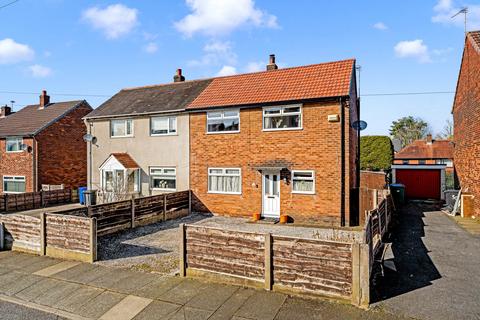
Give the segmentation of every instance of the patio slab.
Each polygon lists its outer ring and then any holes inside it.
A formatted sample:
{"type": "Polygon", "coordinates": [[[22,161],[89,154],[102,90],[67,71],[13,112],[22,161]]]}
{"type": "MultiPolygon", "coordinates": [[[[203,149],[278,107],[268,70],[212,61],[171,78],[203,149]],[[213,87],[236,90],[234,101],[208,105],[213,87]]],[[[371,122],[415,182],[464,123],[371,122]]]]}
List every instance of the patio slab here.
{"type": "Polygon", "coordinates": [[[286,295],[278,293],[262,291],[256,291],[253,295],[249,297],[239,310],[234,315],[245,318],[261,320],[274,319],[279,310],[285,301],[287,297],[286,295]]]}

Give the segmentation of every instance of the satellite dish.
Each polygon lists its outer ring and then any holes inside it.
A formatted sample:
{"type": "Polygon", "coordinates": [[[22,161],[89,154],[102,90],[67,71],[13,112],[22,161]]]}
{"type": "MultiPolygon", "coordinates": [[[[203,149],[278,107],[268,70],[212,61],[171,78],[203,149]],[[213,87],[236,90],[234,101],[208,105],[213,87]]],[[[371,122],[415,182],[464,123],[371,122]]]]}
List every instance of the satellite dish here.
{"type": "Polygon", "coordinates": [[[83,140],[86,142],[90,142],[94,144],[96,143],[97,139],[96,137],[88,133],[83,136],[83,140]]]}
{"type": "Polygon", "coordinates": [[[359,130],[361,131],[367,128],[367,122],[366,122],[362,120],[358,120],[360,121],[356,121],[352,123],[352,127],[357,130],[359,130]]]}

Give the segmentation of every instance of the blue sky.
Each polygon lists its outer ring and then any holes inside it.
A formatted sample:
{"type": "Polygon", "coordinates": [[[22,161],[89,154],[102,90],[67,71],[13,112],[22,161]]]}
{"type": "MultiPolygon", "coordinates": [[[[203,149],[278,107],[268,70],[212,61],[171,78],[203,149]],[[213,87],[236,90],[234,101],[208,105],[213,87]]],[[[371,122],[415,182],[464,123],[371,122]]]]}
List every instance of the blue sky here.
{"type": "MultiPolygon", "coordinates": [[[[224,74],[263,70],[270,53],[275,53],[280,67],[317,63],[355,57],[361,68],[361,94],[411,92],[454,91],[463,47],[463,19],[449,19],[453,13],[466,4],[469,8],[469,29],[480,29],[480,3],[449,0],[359,1],[334,1],[300,0],[294,1],[256,0],[116,1],[20,0],[0,10],[0,105],[15,100],[15,109],[38,101],[38,95],[42,89],[47,89],[54,101],[85,99],[95,108],[120,89],[126,87],[170,82],[176,68],[182,68],[187,79],[201,78],[224,74]],[[22,94],[10,92],[35,93],[22,94]]],[[[433,133],[440,131],[449,115],[454,94],[394,96],[362,96],[361,117],[370,124],[363,134],[387,134],[392,121],[404,116],[411,115],[422,118],[430,123],[433,133]]],[[[0,0],[0,5],[9,3],[14,0],[0,0]]]]}

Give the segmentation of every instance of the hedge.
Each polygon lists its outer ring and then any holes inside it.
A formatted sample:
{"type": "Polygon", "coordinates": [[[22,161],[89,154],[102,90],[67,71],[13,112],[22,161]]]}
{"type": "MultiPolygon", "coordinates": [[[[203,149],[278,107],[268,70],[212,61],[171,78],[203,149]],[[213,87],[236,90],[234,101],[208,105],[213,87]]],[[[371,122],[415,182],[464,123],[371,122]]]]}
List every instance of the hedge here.
{"type": "Polygon", "coordinates": [[[364,136],[360,138],[360,164],[361,170],[381,171],[390,169],[392,164],[394,155],[394,151],[393,146],[391,140],[388,136],[364,136]]]}

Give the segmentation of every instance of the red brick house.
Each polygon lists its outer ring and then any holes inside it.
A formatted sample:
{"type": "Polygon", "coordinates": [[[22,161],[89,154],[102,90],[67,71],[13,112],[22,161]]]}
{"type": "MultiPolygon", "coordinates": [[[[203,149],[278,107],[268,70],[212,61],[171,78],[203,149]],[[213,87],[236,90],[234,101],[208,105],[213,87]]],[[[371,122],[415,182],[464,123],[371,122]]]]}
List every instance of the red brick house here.
{"type": "Polygon", "coordinates": [[[87,171],[87,165],[86,161],[87,151],[83,136],[86,132],[86,128],[82,118],[93,110],[85,100],[50,103],[50,98],[44,90],[40,96],[39,104],[27,106],[15,113],[11,113],[8,107],[2,107],[0,122],[0,193],[15,193],[30,192],[40,190],[43,184],[54,185],[62,185],[74,188],[86,185],[87,171]]]}
{"type": "Polygon", "coordinates": [[[480,112],[480,31],[467,32],[464,49],[459,75],[454,102],[452,111],[454,120],[454,136],[455,148],[454,157],[456,174],[463,192],[472,194],[474,197],[474,210],[476,216],[480,216],[480,164],[479,160],[480,148],[480,124],[479,120],[480,112]]]}
{"type": "Polygon", "coordinates": [[[277,66],[272,55],[266,71],[215,78],[192,102],[186,109],[190,114],[190,186],[195,198],[195,209],[224,215],[247,216],[258,213],[265,217],[277,218],[281,214],[287,214],[297,222],[315,222],[336,225],[354,225],[358,223],[359,146],[359,132],[351,126],[359,117],[355,71],[355,59],[282,69],[277,66]]]}

